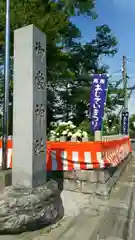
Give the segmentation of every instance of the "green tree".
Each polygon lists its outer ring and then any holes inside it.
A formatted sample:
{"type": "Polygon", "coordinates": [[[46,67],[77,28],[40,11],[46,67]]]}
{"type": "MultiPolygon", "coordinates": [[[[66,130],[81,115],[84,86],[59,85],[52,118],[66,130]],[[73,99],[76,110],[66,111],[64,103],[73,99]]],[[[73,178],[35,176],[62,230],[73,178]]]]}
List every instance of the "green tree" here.
{"type": "Polygon", "coordinates": [[[129,130],[130,136],[131,138],[135,138],[135,114],[134,114],[130,116],[129,121],[129,130]]]}
{"type": "MultiPolygon", "coordinates": [[[[80,0],[76,1],[66,0],[21,0],[19,1],[15,0],[11,2],[11,60],[13,55],[13,31],[18,28],[25,26],[32,23],[41,29],[47,36],[47,78],[48,82],[47,86],[48,94],[47,115],[48,119],[48,129],[51,122],[61,118],[67,120],[71,119],[78,125],[87,118],[89,106],[89,96],[91,80],[91,73],[103,73],[107,72],[107,66],[99,66],[99,58],[105,55],[113,56],[117,50],[117,43],[116,39],[112,34],[107,24],[96,28],[96,38],[87,44],[83,45],[77,41],[81,36],[79,29],[71,22],[70,17],[82,14],[90,16],[94,18],[96,15],[94,7],[95,1],[89,0],[80,0]]],[[[3,66],[4,54],[4,39],[5,17],[5,0],[1,0],[0,17],[0,65],[3,66]]],[[[10,89],[10,117],[12,120],[12,106],[13,100],[12,91],[13,87],[12,74],[11,74],[10,89]]],[[[0,103],[2,106],[3,98],[3,73],[2,75],[0,89],[0,103]]],[[[12,132],[12,121],[10,120],[9,132],[12,132]]],[[[11,73],[12,73],[12,63],[11,65],[11,73]]]]}
{"type": "Polygon", "coordinates": [[[120,122],[119,117],[116,113],[108,113],[105,117],[103,123],[103,135],[112,135],[119,134],[120,127],[119,126],[119,120],[120,122]]]}
{"type": "MultiPolygon", "coordinates": [[[[88,117],[89,113],[89,101],[90,93],[91,79],[92,81],[91,74],[94,73],[107,73],[108,67],[99,65],[99,58],[104,55],[113,56],[117,51],[117,42],[116,38],[112,34],[110,29],[106,24],[96,28],[96,38],[90,42],[83,45],[80,43],[77,44],[75,43],[70,52],[69,65],[70,70],[74,73],[72,79],[66,79],[62,80],[64,84],[62,89],[58,91],[61,99],[62,104],[60,104],[60,108],[58,110],[64,117],[65,122],[69,119],[78,125],[88,117]]],[[[108,96],[108,101],[110,99],[108,96]]]]}
{"type": "MultiPolygon", "coordinates": [[[[70,1],[31,0],[21,0],[19,1],[15,0],[11,2],[11,58],[13,54],[13,33],[15,29],[25,26],[32,23],[41,29],[47,36],[47,61],[48,91],[48,125],[53,119],[54,106],[56,101],[55,91],[55,87],[61,76],[66,73],[67,65],[68,54],[64,53],[62,50],[72,44],[73,40],[81,35],[79,30],[70,20],[70,16],[76,14],[75,9],[76,7],[78,15],[86,11],[87,15],[93,9],[92,1],[84,1],[90,3],[86,6],[77,0],[77,4],[74,0],[74,4],[70,1]],[[72,7],[72,13],[70,12],[72,7]]],[[[3,67],[4,57],[4,42],[5,20],[5,0],[1,0],[0,17],[0,67],[4,68],[3,67]]],[[[1,77],[0,94],[0,104],[4,103],[3,102],[3,76],[1,77]]],[[[10,94],[9,100],[10,98],[11,114],[12,112],[12,104],[13,100],[12,95],[12,75],[11,73],[10,94]]],[[[12,71],[12,65],[11,68],[12,71]]]]}

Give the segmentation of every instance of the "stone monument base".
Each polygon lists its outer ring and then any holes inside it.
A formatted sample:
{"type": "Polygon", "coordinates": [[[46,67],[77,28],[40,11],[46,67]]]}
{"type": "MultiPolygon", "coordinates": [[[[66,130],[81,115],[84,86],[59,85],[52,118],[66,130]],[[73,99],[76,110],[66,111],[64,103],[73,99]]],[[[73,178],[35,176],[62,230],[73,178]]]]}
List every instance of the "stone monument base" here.
{"type": "Polygon", "coordinates": [[[60,196],[60,192],[57,184],[55,181],[49,180],[45,185],[32,189],[21,186],[11,186],[7,187],[2,191],[0,193],[0,234],[15,234],[20,233],[25,231],[29,231],[36,230],[42,227],[53,223],[64,215],[63,210],[62,202],[60,196]]]}

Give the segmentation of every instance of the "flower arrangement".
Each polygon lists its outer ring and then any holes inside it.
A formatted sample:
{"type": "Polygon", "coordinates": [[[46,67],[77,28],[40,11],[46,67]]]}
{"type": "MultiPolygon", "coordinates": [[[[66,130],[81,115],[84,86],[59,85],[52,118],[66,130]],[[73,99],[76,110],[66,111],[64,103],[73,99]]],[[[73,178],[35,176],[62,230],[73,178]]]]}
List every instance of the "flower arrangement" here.
{"type": "Polygon", "coordinates": [[[66,122],[61,122],[54,126],[53,128],[54,129],[50,131],[49,135],[49,139],[52,139],[56,141],[60,141],[60,138],[63,137],[64,137],[66,141],[71,141],[71,138],[76,138],[76,142],[77,141],[81,142],[83,139],[84,138],[88,138],[88,134],[87,132],[82,130],[78,128],[70,121],[66,122]]]}

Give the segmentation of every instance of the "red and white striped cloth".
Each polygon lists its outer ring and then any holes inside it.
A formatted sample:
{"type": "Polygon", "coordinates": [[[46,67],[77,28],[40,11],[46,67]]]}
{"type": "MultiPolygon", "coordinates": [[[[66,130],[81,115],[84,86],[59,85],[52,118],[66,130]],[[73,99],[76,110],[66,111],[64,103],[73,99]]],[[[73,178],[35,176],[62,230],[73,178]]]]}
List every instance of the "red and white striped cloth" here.
{"type": "Polygon", "coordinates": [[[129,145],[130,144],[126,143],[124,144],[117,147],[116,147],[115,151],[114,149],[110,149],[109,151],[105,151],[104,154],[104,160],[105,158],[107,162],[112,166],[116,166],[120,164],[126,157],[129,153],[130,152],[129,145]]]}
{"type": "MultiPolygon", "coordinates": [[[[124,160],[128,154],[132,151],[129,137],[124,137],[124,138],[116,140],[97,142],[80,142],[82,143],[76,142],[47,142],[46,166],[46,170],[48,171],[77,170],[100,169],[112,166],[113,167],[117,166],[120,162],[124,160]]],[[[12,168],[12,140],[8,140],[8,159],[7,166],[8,168],[12,168]]],[[[2,163],[2,142],[0,142],[0,166],[2,163]]]]}
{"type": "MultiPolygon", "coordinates": [[[[8,151],[7,152],[7,168],[11,168],[12,166],[12,141],[10,137],[8,140],[7,147],[8,151]]],[[[2,165],[2,140],[0,140],[0,168],[2,165]]]]}

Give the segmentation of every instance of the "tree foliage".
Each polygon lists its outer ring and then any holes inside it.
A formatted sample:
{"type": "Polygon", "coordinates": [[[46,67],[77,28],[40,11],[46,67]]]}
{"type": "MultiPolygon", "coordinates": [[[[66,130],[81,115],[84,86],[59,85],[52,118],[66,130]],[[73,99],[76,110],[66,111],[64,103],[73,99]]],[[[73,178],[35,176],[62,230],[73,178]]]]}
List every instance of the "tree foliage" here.
{"type": "MultiPolygon", "coordinates": [[[[13,59],[13,34],[15,29],[25,26],[29,24],[33,24],[40,28],[47,36],[47,80],[48,100],[47,105],[48,129],[50,126],[50,122],[62,119],[65,121],[71,120],[78,125],[81,124],[88,119],[89,111],[89,99],[91,80],[91,74],[96,73],[106,73],[109,67],[102,65],[99,64],[99,58],[105,55],[112,56],[117,52],[117,40],[112,34],[110,28],[106,25],[98,26],[96,29],[96,38],[85,44],[83,44],[78,41],[81,37],[81,31],[71,22],[71,16],[86,15],[90,16],[94,18],[97,16],[94,8],[95,4],[95,0],[19,0],[11,1],[11,47],[10,51],[11,55],[11,59],[13,59]]],[[[4,39],[5,17],[5,0],[1,0],[0,17],[0,64],[2,69],[4,58],[4,39]]],[[[0,86],[0,101],[1,107],[3,100],[3,70],[1,69],[0,86]]],[[[10,89],[10,96],[11,120],[12,118],[12,108],[13,98],[12,94],[13,84],[13,77],[11,73],[10,89]]],[[[12,123],[10,120],[10,132],[12,132],[12,123]]],[[[111,104],[111,100],[108,98],[107,105],[111,104]]],[[[12,74],[12,60],[11,62],[11,72],[12,74]]]]}

